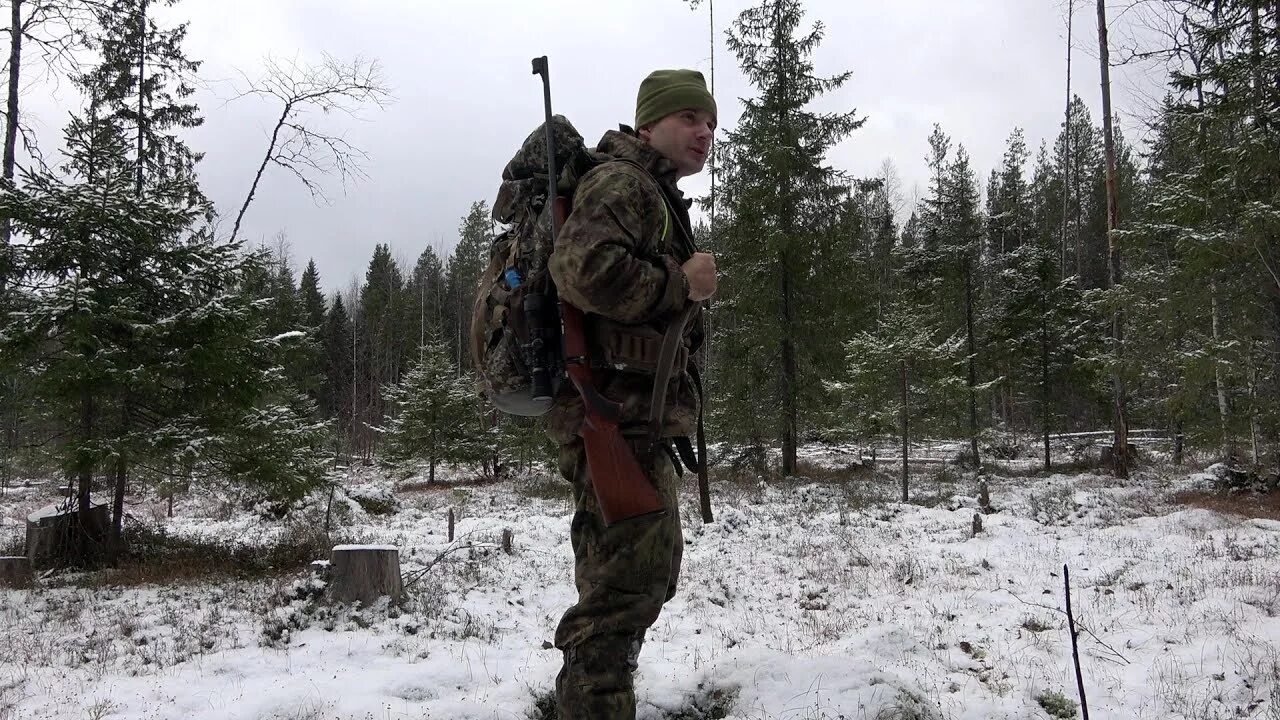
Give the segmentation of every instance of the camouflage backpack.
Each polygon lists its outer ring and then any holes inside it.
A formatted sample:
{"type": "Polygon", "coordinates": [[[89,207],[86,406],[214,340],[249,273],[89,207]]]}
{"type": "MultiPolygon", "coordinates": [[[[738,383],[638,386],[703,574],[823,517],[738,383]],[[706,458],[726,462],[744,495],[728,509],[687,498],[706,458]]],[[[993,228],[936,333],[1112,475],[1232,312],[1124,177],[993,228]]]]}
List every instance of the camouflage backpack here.
{"type": "MultiPolygon", "coordinates": [[[[492,241],[489,264],[480,279],[471,321],[471,353],[487,396],[499,410],[513,415],[538,416],[547,412],[563,375],[558,298],[547,265],[552,251],[551,204],[547,202],[548,173],[545,130],[541,124],[528,136],[504,170],[492,217],[505,227],[492,241]],[[534,369],[544,370],[546,385],[536,387],[534,369]]],[[[552,122],[558,179],[557,194],[570,198],[580,179],[592,168],[610,158],[588,150],[581,135],[564,116],[555,115],[552,122]]]]}

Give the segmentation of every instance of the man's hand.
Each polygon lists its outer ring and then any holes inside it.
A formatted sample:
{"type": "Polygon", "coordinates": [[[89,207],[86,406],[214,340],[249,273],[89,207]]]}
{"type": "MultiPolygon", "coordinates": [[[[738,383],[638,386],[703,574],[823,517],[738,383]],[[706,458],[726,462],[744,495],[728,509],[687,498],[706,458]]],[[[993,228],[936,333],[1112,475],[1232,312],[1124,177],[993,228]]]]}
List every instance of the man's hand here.
{"type": "Polygon", "coordinates": [[[717,285],[716,268],[714,256],[710,253],[702,252],[697,252],[681,266],[688,280],[689,292],[688,298],[696,302],[701,301],[711,297],[716,291],[717,285]]]}

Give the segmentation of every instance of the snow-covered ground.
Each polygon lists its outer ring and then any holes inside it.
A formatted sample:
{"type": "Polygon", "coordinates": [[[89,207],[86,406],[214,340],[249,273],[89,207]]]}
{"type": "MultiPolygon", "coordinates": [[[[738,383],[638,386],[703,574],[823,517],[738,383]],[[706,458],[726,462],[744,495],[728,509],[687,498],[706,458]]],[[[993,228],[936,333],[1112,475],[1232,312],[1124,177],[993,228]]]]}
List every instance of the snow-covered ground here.
{"type": "MultiPolygon", "coordinates": [[[[647,637],[637,681],[642,718],[860,719],[877,720],[1075,717],[1076,690],[1063,593],[1063,565],[1069,566],[1088,706],[1096,718],[1280,718],[1280,523],[1175,505],[1170,494],[1205,482],[1205,476],[1164,466],[1144,471],[1126,485],[1092,474],[989,478],[995,513],[982,516],[983,532],[972,537],[976,487],[970,478],[938,484],[929,465],[914,482],[921,504],[898,504],[894,477],[839,471],[852,461],[838,450],[807,448],[810,467],[827,467],[823,482],[721,483],[714,488],[716,523],[702,525],[693,488],[684,497],[686,540],[681,589],[647,637]]],[[[315,601],[318,582],[303,576],[115,588],[82,578],[29,590],[0,590],[0,718],[266,719],[539,718],[534,704],[551,689],[561,656],[547,645],[560,614],[572,601],[569,507],[556,483],[528,478],[518,481],[395,493],[396,513],[374,516],[339,497],[346,539],[399,546],[410,597],[404,608],[336,609],[315,601]],[[446,513],[457,512],[457,539],[447,542],[446,513]],[[499,547],[504,528],[515,533],[511,555],[499,547]]],[[[269,520],[198,496],[181,500],[168,532],[252,544],[290,535],[324,511],[319,501],[294,520],[269,520]]],[[[29,488],[0,497],[6,527],[51,499],[29,488]]],[[[361,493],[385,495],[395,481],[366,472],[358,481],[361,493]]]]}

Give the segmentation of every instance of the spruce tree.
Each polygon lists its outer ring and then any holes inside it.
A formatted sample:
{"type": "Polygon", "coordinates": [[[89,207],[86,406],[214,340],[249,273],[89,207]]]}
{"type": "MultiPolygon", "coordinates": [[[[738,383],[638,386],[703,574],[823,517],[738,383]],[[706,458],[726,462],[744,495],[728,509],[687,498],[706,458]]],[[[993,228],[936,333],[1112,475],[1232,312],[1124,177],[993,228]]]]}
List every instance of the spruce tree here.
{"type": "Polygon", "coordinates": [[[409,362],[416,362],[420,355],[420,348],[425,347],[426,337],[433,332],[443,336],[445,329],[445,312],[449,297],[445,285],[445,274],[440,258],[429,245],[420,254],[407,284],[402,307],[407,338],[407,353],[409,362]]]}
{"type": "Polygon", "coordinates": [[[488,262],[493,227],[489,209],[484,201],[473,202],[466,216],[462,218],[459,227],[459,241],[448,261],[445,269],[447,318],[450,335],[446,340],[456,367],[460,371],[470,363],[467,350],[471,316],[479,277],[488,262]]]}
{"type": "Polygon", "coordinates": [[[929,322],[945,335],[956,334],[965,339],[966,361],[961,371],[969,390],[967,396],[950,412],[942,414],[937,420],[946,424],[937,428],[945,432],[964,432],[970,441],[969,462],[978,463],[979,395],[988,389],[978,378],[980,337],[976,326],[982,300],[979,279],[982,230],[977,181],[964,146],[958,146],[953,156],[951,139],[936,123],[930,136],[927,160],[930,171],[929,190],[919,209],[921,244],[908,253],[908,261],[904,271],[909,279],[907,301],[929,316],[929,322]]]}
{"type": "Polygon", "coordinates": [[[277,334],[296,332],[303,330],[303,314],[299,290],[289,256],[283,247],[273,251],[267,280],[270,303],[268,315],[268,331],[277,334]]]}
{"type": "MultiPolygon", "coordinates": [[[[182,47],[187,29],[185,24],[163,30],[153,17],[157,0],[109,0],[95,8],[99,29],[94,43],[101,56],[101,63],[79,81],[84,87],[93,88],[107,118],[123,128],[132,146],[136,192],[142,193],[149,183],[193,174],[200,155],[192,151],[175,133],[203,124],[197,105],[189,99],[194,92],[193,79],[201,64],[187,57],[182,47]]],[[[203,200],[197,185],[191,182],[186,188],[197,202],[203,200]]],[[[160,5],[173,6],[178,0],[160,0],[160,5]]]]}
{"type": "Polygon", "coordinates": [[[913,305],[900,301],[890,305],[872,330],[860,332],[845,344],[846,371],[841,380],[829,383],[829,387],[840,396],[845,413],[857,433],[865,437],[897,431],[901,442],[902,454],[901,499],[906,502],[909,496],[909,450],[911,438],[922,435],[917,428],[933,421],[964,393],[965,385],[956,367],[964,359],[964,337],[962,333],[945,334],[913,305]]]}
{"type": "Polygon", "coordinates": [[[30,239],[16,251],[16,267],[23,278],[23,290],[9,293],[9,323],[3,336],[5,356],[30,382],[33,396],[66,435],[59,463],[77,486],[77,509],[82,522],[74,551],[76,561],[93,562],[104,554],[105,528],[88,528],[93,478],[108,460],[128,457],[125,446],[131,428],[121,425],[121,401],[133,386],[127,377],[136,361],[134,329],[141,320],[146,296],[160,293],[154,272],[132,283],[139,248],[154,249],[157,234],[177,234],[193,220],[192,208],[145,201],[134,193],[123,135],[115,124],[91,115],[88,119],[73,118],[66,131],[68,184],[52,173],[26,174],[22,189],[0,194],[0,213],[13,220],[13,228],[30,239]]]}
{"type": "Polygon", "coordinates": [[[307,334],[292,372],[296,387],[306,395],[323,418],[332,418],[332,414],[326,414],[320,409],[324,402],[326,380],[323,329],[326,318],[325,298],[320,288],[320,280],[314,261],[310,259],[302,274],[298,292],[298,327],[307,334]]]}
{"type": "Polygon", "coordinates": [[[1024,169],[1029,156],[1022,128],[1015,128],[1007,140],[1007,146],[1000,168],[992,171],[992,181],[989,185],[988,200],[988,256],[998,257],[1019,247],[1029,240],[1031,221],[1029,190],[1024,169]]]}
{"type": "Polygon", "coordinates": [[[1057,181],[1067,194],[1066,232],[1060,252],[1061,271],[1065,276],[1078,275],[1084,288],[1105,288],[1105,273],[1098,268],[1105,268],[1105,254],[1096,261],[1090,251],[1105,243],[1105,187],[1099,185],[1104,175],[1100,133],[1094,125],[1087,107],[1079,97],[1074,96],[1070,105],[1069,124],[1063,126],[1055,143],[1054,159],[1057,181]],[[1069,160],[1066,150],[1069,142],[1069,160]]]}
{"type": "MultiPolygon", "coordinates": [[[[1028,189],[1023,173],[1027,152],[1021,129],[1015,129],[1008,140],[1002,166],[991,171],[987,187],[986,226],[986,253],[989,271],[983,274],[983,291],[988,300],[982,325],[989,327],[1000,319],[994,312],[1004,302],[1008,287],[995,281],[995,275],[1005,270],[1010,264],[1010,254],[1030,240],[1030,221],[1028,189]]],[[[1012,429],[1014,421],[1009,348],[999,344],[993,333],[989,338],[991,350],[987,370],[992,377],[1000,378],[993,399],[992,409],[1006,429],[1012,429]]]]}
{"type": "Polygon", "coordinates": [[[1272,7],[1250,0],[1227,0],[1210,4],[1188,4],[1183,10],[1183,33],[1173,55],[1178,63],[1170,77],[1170,94],[1156,119],[1156,137],[1131,231],[1121,236],[1129,248],[1126,284],[1110,301],[1125,303],[1134,351],[1145,359],[1126,368],[1136,401],[1135,409],[1232,459],[1256,458],[1260,462],[1280,444],[1280,418],[1275,410],[1280,393],[1280,291],[1276,268],[1280,266],[1280,202],[1280,85],[1280,19],[1272,7]]]}
{"type": "Polygon", "coordinates": [[[323,358],[324,385],[320,396],[319,407],[321,417],[336,419],[335,432],[349,449],[354,438],[352,424],[354,376],[353,353],[353,323],[347,312],[341,295],[335,295],[325,319],[321,334],[323,358]]]}
{"type": "MultiPolygon", "coordinates": [[[[0,195],[0,209],[29,240],[19,257],[26,283],[35,289],[19,296],[0,350],[31,381],[32,393],[66,442],[45,445],[78,486],[78,509],[87,516],[95,474],[111,473],[114,489],[109,551],[114,556],[122,548],[122,502],[131,467],[163,468],[162,459],[176,457],[209,467],[218,477],[254,483],[258,492],[293,497],[319,480],[324,468],[308,425],[272,395],[279,392],[279,359],[257,305],[243,296],[238,285],[251,261],[238,246],[216,243],[204,221],[208,210],[185,185],[188,179],[157,180],[141,197],[136,192],[136,174],[121,130],[114,122],[92,117],[70,123],[66,136],[69,158],[61,173],[28,173],[21,190],[0,195]],[[249,432],[270,440],[249,443],[249,432]]],[[[78,559],[92,560],[99,549],[85,532],[78,559]]]]}
{"type": "Polygon", "coordinates": [[[400,308],[404,301],[402,273],[386,244],[378,244],[365,274],[365,281],[359,292],[359,315],[355,325],[356,339],[356,394],[353,424],[357,447],[368,457],[376,451],[375,436],[370,429],[383,425],[387,412],[386,388],[398,385],[403,368],[405,335],[400,308]]]}
{"type": "Polygon", "coordinates": [[[192,92],[186,81],[198,65],[182,55],[183,28],[162,32],[148,16],[146,3],[120,1],[99,6],[99,28],[94,37],[101,63],[75,79],[87,100],[84,116],[74,117],[66,132],[66,161],[60,174],[29,172],[27,191],[4,194],[4,215],[31,238],[20,259],[30,293],[16,300],[23,306],[4,352],[36,378],[35,396],[47,401],[51,416],[72,441],[60,459],[79,484],[79,509],[87,510],[94,473],[111,473],[113,492],[108,550],[114,557],[122,548],[123,501],[135,467],[154,477],[181,446],[187,459],[218,465],[211,452],[250,427],[279,430],[270,459],[261,454],[267,449],[236,442],[235,461],[242,473],[221,462],[221,475],[269,482],[288,473],[268,471],[268,464],[298,470],[303,485],[316,481],[315,455],[292,444],[305,439],[288,431],[297,418],[279,410],[268,390],[278,390],[279,358],[256,305],[242,293],[249,279],[267,275],[238,246],[215,243],[209,223],[213,211],[197,185],[194,168],[198,158],[176,134],[199,124],[198,107],[182,100],[192,92]],[[29,364],[48,350],[61,362],[29,364]],[[220,335],[215,330],[234,326],[234,335],[220,335]],[[266,419],[250,416],[270,410],[266,419]]]}
{"type": "Polygon", "coordinates": [[[481,426],[483,406],[474,388],[474,380],[468,375],[458,377],[439,335],[432,335],[423,349],[422,360],[406,372],[402,384],[385,388],[388,398],[395,408],[395,415],[387,427],[387,456],[394,462],[413,467],[423,462],[427,465],[429,482],[435,481],[437,467],[442,463],[478,464],[488,457],[491,443],[481,426]]]}
{"type": "Polygon", "coordinates": [[[302,307],[302,316],[305,326],[312,329],[318,329],[323,326],[326,315],[326,305],[323,293],[320,288],[320,282],[317,268],[313,259],[310,259],[301,277],[299,293],[302,307]]]}
{"type": "Polygon", "coordinates": [[[730,435],[755,445],[771,437],[782,447],[782,475],[794,475],[803,408],[824,391],[815,367],[833,356],[834,333],[829,331],[853,282],[849,280],[849,257],[831,249],[841,241],[836,232],[849,196],[849,183],[825,159],[830,149],[862,124],[854,112],[818,113],[808,106],[820,97],[841,87],[851,75],[817,76],[811,58],[825,34],[821,22],[802,30],[803,10],[799,0],[766,0],[740,13],[729,33],[728,44],[758,96],[746,99],[738,126],[729,132],[720,150],[722,180],[717,243],[718,262],[724,271],[716,302],[718,362],[715,419],[730,435]],[[760,407],[777,407],[776,417],[762,417],[760,407]],[[831,298],[830,287],[844,283],[846,291],[831,298]]]}

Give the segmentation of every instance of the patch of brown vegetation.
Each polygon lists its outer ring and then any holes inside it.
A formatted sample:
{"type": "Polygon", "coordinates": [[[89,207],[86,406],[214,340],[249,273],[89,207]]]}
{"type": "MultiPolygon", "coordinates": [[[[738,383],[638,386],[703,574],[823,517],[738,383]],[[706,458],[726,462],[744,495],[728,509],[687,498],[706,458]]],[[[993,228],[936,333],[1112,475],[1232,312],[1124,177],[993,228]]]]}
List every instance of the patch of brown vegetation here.
{"type": "Polygon", "coordinates": [[[1273,491],[1265,494],[1253,493],[1230,493],[1195,491],[1184,491],[1175,494],[1172,499],[1176,503],[1192,507],[1211,510],[1225,514],[1232,514],[1248,518],[1258,518],[1274,520],[1280,520],[1280,491],[1273,491]]]}
{"type": "Polygon", "coordinates": [[[146,525],[133,525],[127,528],[128,549],[117,566],[86,574],[75,583],[85,587],[187,584],[229,578],[255,578],[274,577],[298,573],[314,560],[327,558],[333,545],[357,540],[346,536],[328,537],[320,527],[299,522],[272,542],[261,545],[240,544],[233,539],[171,536],[159,528],[146,525]]]}
{"type": "MultiPolygon", "coordinates": [[[[85,587],[129,587],[145,585],[180,585],[227,579],[244,576],[234,562],[224,558],[209,558],[202,560],[147,562],[126,562],[115,568],[111,568],[86,576],[81,584],[85,587]]],[[[282,568],[278,570],[272,569],[258,576],[296,572],[296,568],[282,568]]]]}
{"type": "Polygon", "coordinates": [[[496,478],[486,475],[479,475],[472,478],[430,482],[424,479],[418,478],[397,483],[394,487],[395,492],[400,493],[418,492],[425,493],[448,491],[463,487],[474,487],[490,485],[506,481],[508,478],[496,478]]]}

